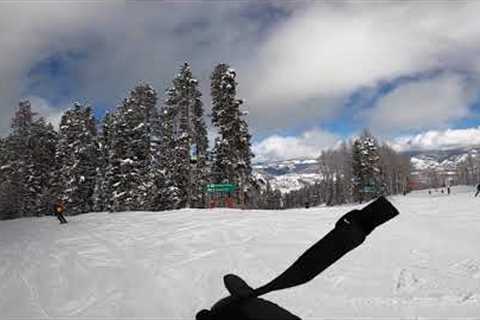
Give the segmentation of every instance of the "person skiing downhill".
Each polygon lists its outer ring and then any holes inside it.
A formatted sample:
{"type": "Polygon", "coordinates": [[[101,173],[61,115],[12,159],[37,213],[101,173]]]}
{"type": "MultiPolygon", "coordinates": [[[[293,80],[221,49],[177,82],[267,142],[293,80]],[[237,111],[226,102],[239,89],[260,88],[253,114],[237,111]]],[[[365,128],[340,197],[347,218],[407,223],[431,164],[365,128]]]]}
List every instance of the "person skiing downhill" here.
{"type": "Polygon", "coordinates": [[[476,198],[480,193],[480,182],[476,187],[476,191],[475,196],[476,198]]]}
{"type": "Polygon", "coordinates": [[[196,313],[196,320],[300,320],[300,318],[282,307],[274,303],[258,297],[270,292],[294,287],[308,282],[330,266],[347,253],[362,244],[368,235],[377,227],[399,214],[398,210],[384,197],[380,197],[362,209],[348,212],[339,219],[332,230],[316,243],[308,249],[291,265],[285,271],[268,283],[258,288],[254,289],[239,277],[231,274],[224,276],[224,284],[230,295],[218,301],[210,310],[204,309],[196,313]]]}
{"type": "Polygon", "coordinates": [[[61,224],[67,223],[67,221],[64,216],[63,214],[65,209],[64,206],[64,201],[60,199],[58,199],[55,203],[53,207],[54,213],[59,220],[61,224]]]}

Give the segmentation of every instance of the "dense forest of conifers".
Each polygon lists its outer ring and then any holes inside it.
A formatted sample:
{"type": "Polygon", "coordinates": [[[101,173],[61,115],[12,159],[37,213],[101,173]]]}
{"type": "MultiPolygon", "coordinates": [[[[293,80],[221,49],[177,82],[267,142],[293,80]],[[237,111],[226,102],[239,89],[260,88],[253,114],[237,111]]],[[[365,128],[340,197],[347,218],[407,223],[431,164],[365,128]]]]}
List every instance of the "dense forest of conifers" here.
{"type": "Polygon", "coordinates": [[[249,208],[277,209],[325,203],[329,205],[358,201],[366,201],[381,194],[395,194],[407,191],[410,168],[410,161],[385,145],[379,146],[374,138],[366,131],[352,143],[344,143],[339,149],[322,152],[319,158],[321,179],[315,184],[294,192],[282,195],[278,190],[272,190],[268,181],[254,178],[251,165],[254,156],[251,150],[251,136],[241,106],[243,102],[237,98],[236,72],[225,64],[217,65],[211,75],[211,121],[218,133],[211,151],[209,147],[202,94],[189,65],[185,63],[166,92],[165,102],[160,103],[156,90],[146,83],[138,84],[113,112],[108,113],[101,119],[96,119],[91,107],[77,102],[63,114],[58,130],[33,111],[29,101],[21,101],[11,123],[10,135],[0,139],[0,219],[45,215],[51,213],[53,203],[58,199],[64,199],[67,215],[99,211],[151,210],[156,211],[189,207],[202,208],[207,206],[207,184],[229,183],[239,187],[236,196],[237,206],[249,208]]]}

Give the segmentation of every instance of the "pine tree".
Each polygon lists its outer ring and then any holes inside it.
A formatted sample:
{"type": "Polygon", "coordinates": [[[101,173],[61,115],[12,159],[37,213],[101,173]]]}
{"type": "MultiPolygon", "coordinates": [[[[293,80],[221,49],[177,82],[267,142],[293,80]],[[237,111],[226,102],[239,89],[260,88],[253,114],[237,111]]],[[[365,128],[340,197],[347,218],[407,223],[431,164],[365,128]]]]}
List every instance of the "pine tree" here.
{"type": "Polygon", "coordinates": [[[253,154],[251,151],[250,135],[246,121],[241,118],[245,114],[240,111],[240,107],[244,101],[236,98],[236,90],[237,82],[235,81],[236,75],[235,71],[225,64],[218,64],[211,76],[212,114],[212,123],[217,127],[219,135],[215,142],[214,153],[215,160],[212,167],[213,181],[216,183],[233,183],[241,186],[241,194],[245,194],[252,182],[252,176],[251,161],[253,154]]]}
{"type": "Polygon", "coordinates": [[[361,143],[359,139],[354,141],[352,148],[352,167],[353,179],[352,183],[354,188],[352,189],[353,193],[354,201],[359,202],[363,202],[363,189],[365,184],[363,175],[362,158],[361,151],[362,153],[362,147],[361,143]]]}
{"type": "Polygon", "coordinates": [[[54,159],[56,136],[52,126],[46,123],[43,118],[35,119],[35,113],[32,112],[30,101],[21,101],[12,121],[12,130],[8,137],[2,141],[2,150],[0,173],[2,180],[2,186],[0,190],[0,203],[4,218],[13,218],[27,216],[36,216],[46,214],[49,209],[49,203],[51,196],[51,170],[54,159]]]}
{"type": "Polygon", "coordinates": [[[352,150],[352,168],[354,179],[354,196],[356,201],[360,202],[367,201],[380,195],[383,194],[385,188],[379,163],[380,159],[377,142],[373,136],[366,130],[364,130],[361,136],[354,142],[352,150]]]}
{"type": "Polygon", "coordinates": [[[209,175],[209,168],[207,163],[208,151],[208,137],[207,128],[204,119],[204,113],[203,104],[201,101],[201,94],[197,87],[198,87],[198,82],[194,81],[192,91],[194,92],[193,113],[193,120],[192,118],[194,135],[192,138],[192,144],[194,144],[196,149],[196,154],[192,154],[194,163],[193,168],[193,172],[192,191],[193,195],[192,200],[193,207],[204,207],[206,202],[206,192],[205,190],[208,183],[209,175]]]}
{"type": "Polygon", "coordinates": [[[56,155],[58,170],[56,181],[56,190],[58,197],[64,199],[67,214],[76,214],[89,212],[94,209],[94,200],[93,195],[95,188],[95,184],[99,162],[99,150],[96,132],[96,123],[91,108],[75,103],[73,108],[67,111],[62,117],[59,134],[59,140],[56,155]]]}
{"type": "Polygon", "coordinates": [[[6,139],[0,137],[0,181],[3,181],[0,185],[0,220],[7,218],[8,207],[9,201],[8,197],[9,191],[8,187],[10,183],[8,179],[9,168],[9,164],[7,152],[6,139]]]}
{"type": "Polygon", "coordinates": [[[148,208],[148,195],[150,191],[151,181],[149,174],[152,159],[151,148],[151,116],[157,100],[156,92],[152,87],[146,84],[141,84],[134,88],[127,99],[126,98],[113,118],[107,168],[106,177],[106,189],[110,192],[108,209],[112,211],[143,210],[148,208]]]}
{"type": "Polygon", "coordinates": [[[43,215],[51,212],[51,207],[55,196],[53,186],[54,176],[55,172],[51,169],[55,167],[55,155],[58,136],[51,124],[46,122],[42,117],[32,123],[31,131],[32,141],[31,139],[30,149],[32,153],[33,167],[33,175],[29,186],[35,191],[35,206],[34,215],[43,215]]]}
{"type": "Polygon", "coordinates": [[[103,211],[108,210],[110,197],[112,192],[109,188],[108,181],[106,178],[109,159],[110,150],[112,143],[112,130],[114,119],[114,114],[110,113],[107,113],[102,122],[101,131],[98,136],[99,148],[99,159],[97,171],[95,188],[93,197],[94,203],[94,211],[100,212],[103,211]]]}
{"type": "Polygon", "coordinates": [[[180,191],[176,185],[174,179],[176,172],[177,164],[175,158],[176,154],[175,149],[174,125],[175,115],[176,115],[174,105],[165,104],[155,118],[152,119],[152,164],[150,178],[152,182],[152,186],[149,197],[149,208],[152,210],[165,210],[179,208],[181,200],[180,197],[180,191]]]}
{"type": "Polygon", "coordinates": [[[207,154],[208,142],[206,126],[203,117],[203,105],[201,101],[201,94],[198,88],[198,82],[193,76],[189,64],[185,62],[176,78],[172,81],[172,85],[167,92],[167,98],[163,112],[163,116],[169,123],[170,128],[166,128],[165,132],[171,131],[173,141],[167,141],[165,145],[171,144],[175,146],[169,156],[170,161],[174,161],[174,167],[169,170],[173,182],[178,191],[179,207],[202,207],[205,202],[205,190],[208,176],[207,167],[207,154]]]}
{"type": "Polygon", "coordinates": [[[212,115],[212,124],[217,127],[219,135],[216,139],[214,149],[214,153],[215,161],[213,165],[213,178],[215,183],[238,183],[235,173],[235,165],[239,159],[238,150],[234,149],[235,141],[233,141],[240,131],[239,120],[239,106],[241,102],[235,98],[235,84],[233,75],[229,71],[229,66],[225,64],[218,64],[211,76],[212,115]]]}
{"type": "Polygon", "coordinates": [[[29,146],[32,141],[31,134],[31,127],[34,120],[34,114],[32,111],[30,101],[21,101],[12,121],[12,130],[6,141],[7,157],[6,181],[2,182],[5,184],[8,191],[6,196],[9,201],[6,214],[7,218],[13,218],[27,216],[31,215],[31,209],[34,205],[33,194],[34,190],[30,189],[28,184],[33,175],[32,168],[33,170],[32,156],[29,146]]]}
{"type": "MultiPolygon", "coordinates": [[[[247,122],[242,118],[240,121],[239,146],[239,160],[238,164],[240,179],[241,195],[243,199],[240,200],[245,205],[251,208],[253,204],[250,199],[253,198],[256,191],[253,186],[254,182],[254,178],[252,174],[252,159],[254,155],[251,149],[251,134],[249,133],[248,126],[247,122]]],[[[281,192],[277,191],[275,195],[278,201],[278,208],[282,207],[282,197],[281,192]]]]}

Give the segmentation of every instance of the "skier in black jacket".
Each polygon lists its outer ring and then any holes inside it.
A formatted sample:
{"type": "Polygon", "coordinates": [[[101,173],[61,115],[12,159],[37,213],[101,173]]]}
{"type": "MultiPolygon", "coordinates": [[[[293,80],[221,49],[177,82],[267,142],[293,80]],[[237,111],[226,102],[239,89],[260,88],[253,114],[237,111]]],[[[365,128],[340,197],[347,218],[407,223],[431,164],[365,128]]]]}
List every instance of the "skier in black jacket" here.
{"type": "Polygon", "coordinates": [[[225,276],[224,282],[231,295],[218,301],[210,310],[203,310],[196,314],[196,320],[265,320],[269,319],[284,320],[299,320],[300,318],[270,301],[258,298],[260,296],[273,291],[292,287],[303,284],[311,280],[347,253],[360,245],[371,232],[378,226],[398,215],[397,209],[384,197],[380,197],[361,210],[352,210],[340,218],[335,224],[335,228],[307,250],[288,268],[281,274],[270,282],[256,289],[251,288],[238,277],[231,275],[225,276]],[[229,286],[229,278],[240,283],[241,292],[235,293],[229,286]]]}
{"type": "Polygon", "coordinates": [[[480,182],[476,187],[476,191],[475,196],[476,198],[480,193],[480,182]]]}

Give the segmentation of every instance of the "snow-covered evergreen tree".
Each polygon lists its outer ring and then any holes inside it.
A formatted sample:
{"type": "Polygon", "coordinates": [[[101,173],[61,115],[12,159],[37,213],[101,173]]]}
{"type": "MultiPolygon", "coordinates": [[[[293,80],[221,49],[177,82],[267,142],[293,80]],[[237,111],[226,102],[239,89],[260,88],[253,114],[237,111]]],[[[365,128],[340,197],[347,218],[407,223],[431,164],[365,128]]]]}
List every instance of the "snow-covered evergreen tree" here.
{"type": "Polygon", "coordinates": [[[214,125],[218,130],[219,137],[216,139],[214,149],[214,161],[212,171],[212,178],[215,183],[233,183],[241,186],[241,194],[245,194],[252,180],[251,160],[253,156],[251,149],[250,137],[247,122],[241,117],[246,114],[239,109],[243,101],[236,98],[236,90],[237,82],[235,81],[236,75],[235,71],[225,64],[218,64],[211,76],[212,114],[212,121],[214,125]]]}
{"type": "Polygon", "coordinates": [[[109,160],[109,155],[111,146],[112,134],[112,128],[114,120],[114,114],[110,113],[107,113],[102,122],[101,131],[98,136],[99,148],[99,159],[96,177],[96,181],[94,193],[94,211],[98,212],[108,210],[109,202],[109,198],[112,193],[109,189],[108,180],[106,179],[109,160]]]}
{"type": "Polygon", "coordinates": [[[178,191],[179,201],[179,207],[203,207],[205,203],[205,190],[208,178],[207,157],[208,140],[206,126],[203,117],[203,105],[201,101],[201,94],[198,88],[198,82],[193,76],[189,64],[185,62],[176,78],[172,81],[172,85],[167,92],[167,98],[165,106],[162,110],[162,117],[172,122],[164,126],[172,126],[165,129],[163,136],[168,135],[168,129],[172,132],[173,141],[166,141],[166,145],[173,143],[174,147],[169,156],[169,161],[173,161],[174,167],[169,170],[172,176],[172,180],[178,191]]]}
{"type": "Polygon", "coordinates": [[[11,183],[9,175],[10,173],[10,164],[8,152],[6,139],[0,137],[0,181],[3,181],[0,184],[0,219],[7,219],[10,211],[9,206],[10,208],[9,189],[11,183]]]}
{"type": "Polygon", "coordinates": [[[212,115],[212,124],[217,127],[219,136],[216,139],[214,149],[214,161],[212,170],[213,178],[215,183],[238,183],[235,172],[237,162],[239,157],[238,152],[234,147],[235,143],[235,138],[240,131],[240,124],[239,120],[240,116],[239,106],[242,102],[235,97],[235,82],[233,73],[230,70],[228,65],[224,64],[218,64],[211,76],[212,115]]]}
{"type": "MultiPolygon", "coordinates": [[[[6,166],[8,162],[7,161],[6,152],[7,152],[5,140],[4,138],[0,137],[0,181],[6,181],[6,166]]],[[[5,184],[1,182],[0,187],[0,220],[4,219],[6,214],[4,208],[6,207],[7,201],[6,194],[7,190],[5,184]]]]}
{"type": "MultiPolygon", "coordinates": [[[[252,159],[254,155],[252,151],[251,140],[251,135],[249,132],[248,125],[244,118],[240,120],[239,145],[239,159],[238,165],[240,176],[241,195],[243,204],[248,207],[252,207],[253,203],[251,201],[256,191],[254,187],[253,188],[255,182],[252,173],[252,159]]],[[[281,193],[277,190],[279,192],[275,192],[275,197],[280,208],[282,205],[281,193]]],[[[246,115],[246,112],[241,112],[241,115],[246,115]]]]}
{"type": "Polygon", "coordinates": [[[380,195],[384,192],[384,184],[380,167],[380,159],[377,142],[373,136],[366,130],[364,130],[359,138],[354,141],[352,149],[352,160],[353,182],[353,191],[355,200],[359,202],[367,201],[380,195]]]}
{"type": "Polygon", "coordinates": [[[175,111],[174,106],[165,105],[156,116],[152,118],[152,142],[151,146],[152,154],[152,161],[150,174],[150,178],[152,185],[149,194],[149,208],[152,210],[164,210],[178,208],[180,205],[180,193],[178,188],[175,184],[173,180],[176,173],[175,150],[175,139],[173,129],[175,111]]]}
{"type": "Polygon", "coordinates": [[[99,164],[99,150],[96,131],[96,123],[90,107],[75,103],[73,108],[65,112],[61,119],[56,157],[58,169],[56,183],[55,185],[58,197],[65,200],[66,214],[78,214],[92,211],[94,208],[94,201],[93,196],[97,172],[97,168],[99,164]]]}
{"type": "Polygon", "coordinates": [[[7,163],[4,169],[7,179],[3,182],[7,187],[8,192],[6,196],[9,200],[6,214],[7,218],[13,218],[31,215],[31,209],[34,203],[33,198],[34,189],[29,189],[28,182],[32,178],[33,174],[32,169],[33,169],[32,156],[29,146],[31,142],[31,127],[34,120],[34,114],[32,111],[30,101],[23,101],[19,103],[18,109],[12,121],[11,132],[6,140],[7,158],[7,163]]]}
{"type": "Polygon", "coordinates": [[[125,99],[112,120],[109,147],[108,164],[106,172],[106,190],[112,193],[108,196],[110,200],[108,207],[109,211],[143,210],[148,208],[147,198],[151,184],[149,173],[151,166],[151,116],[157,100],[157,94],[151,86],[146,84],[140,84],[131,91],[129,97],[125,99]]]}
{"type": "Polygon", "coordinates": [[[4,218],[11,218],[46,214],[49,209],[50,190],[50,180],[54,158],[56,135],[51,125],[46,123],[42,117],[36,120],[29,101],[21,101],[12,121],[12,130],[8,137],[3,141],[2,164],[0,168],[2,180],[2,186],[0,191],[1,203],[4,218]]]}
{"type": "Polygon", "coordinates": [[[31,134],[32,139],[30,144],[30,148],[32,153],[33,167],[33,174],[30,184],[29,182],[30,188],[35,189],[35,207],[34,214],[39,215],[43,215],[47,213],[51,213],[51,209],[55,196],[53,186],[53,182],[55,178],[55,172],[51,169],[55,167],[55,158],[58,135],[51,124],[46,122],[42,117],[32,123],[31,134]]]}
{"type": "Polygon", "coordinates": [[[192,82],[194,95],[192,120],[194,131],[194,135],[192,138],[192,144],[195,145],[195,149],[191,150],[196,154],[191,154],[193,165],[193,172],[192,195],[193,193],[192,202],[192,206],[197,207],[204,207],[206,202],[206,187],[208,183],[209,177],[208,154],[208,136],[206,124],[204,118],[204,111],[203,104],[201,101],[201,94],[198,88],[198,81],[192,82]]]}

